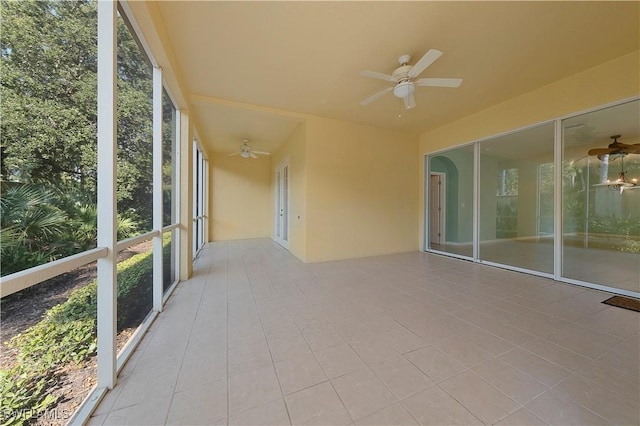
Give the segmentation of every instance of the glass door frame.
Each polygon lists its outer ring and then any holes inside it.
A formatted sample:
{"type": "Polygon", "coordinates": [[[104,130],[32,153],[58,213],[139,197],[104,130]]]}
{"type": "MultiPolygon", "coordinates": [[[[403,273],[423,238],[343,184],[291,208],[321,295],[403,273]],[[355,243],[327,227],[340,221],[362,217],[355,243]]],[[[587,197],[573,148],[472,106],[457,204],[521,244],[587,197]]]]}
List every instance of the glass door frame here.
{"type": "Polygon", "coordinates": [[[564,246],[563,242],[562,213],[563,206],[562,177],[564,157],[562,125],[563,121],[574,117],[640,100],[640,95],[624,99],[569,114],[549,120],[457,145],[424,154],[423,197],[423,252],[439,254],[515,271],[548,278],[557,281],[609,292],[640,298],[640,292],[636,292],[570,278],[563,276],[562,271],[564,246]],[[480,143],[485,141],[553,123],[554,127],[554,227],[554,265],[552,274],[517,267],[505,264],[484,261],[479,258],[479,232],[480,208],[479,204],[480,182],[480,143]],[[430,165],[430,158],[470,145],[474,146],[473,234],[473,257],[464,256],[453,253],[432,249],[430,243],[430,188],[429,181],[432,171],[430,165]]]}

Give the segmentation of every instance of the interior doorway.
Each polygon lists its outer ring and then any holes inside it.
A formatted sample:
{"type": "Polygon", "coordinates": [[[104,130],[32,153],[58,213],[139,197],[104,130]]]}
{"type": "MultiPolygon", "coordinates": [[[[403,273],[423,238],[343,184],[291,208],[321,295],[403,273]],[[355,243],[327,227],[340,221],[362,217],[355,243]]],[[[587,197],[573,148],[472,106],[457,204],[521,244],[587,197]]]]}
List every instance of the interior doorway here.
{"type": "Polygon", "coordinates": [[[275,241],[277,242],[287,249],[289,248],[289,167],[288,160],[285,160],[276,167],[275,174],[275,193],[276,197],[275,204],[275,241]]]}
{"type": "Polygon", "coordinates": [[[444,243],[445,239],[445,202],[444,198],[445,190],[446,175],[443,173],[432,172],[430,175],[430,197],[429,201],[430,211],[430,227],[430,243],[433,245],[440,245],[444,243]]]}

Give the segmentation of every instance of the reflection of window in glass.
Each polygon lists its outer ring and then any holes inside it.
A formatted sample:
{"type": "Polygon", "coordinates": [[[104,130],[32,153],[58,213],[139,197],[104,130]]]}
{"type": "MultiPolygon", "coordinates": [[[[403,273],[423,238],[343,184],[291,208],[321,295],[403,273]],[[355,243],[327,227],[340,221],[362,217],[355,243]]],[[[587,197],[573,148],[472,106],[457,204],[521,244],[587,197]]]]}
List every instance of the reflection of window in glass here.
{"type": "Polygon", "coordinates": [[[205,160],[203,155],[199,148],[196,141],[194,141],[194,155],[193,182],[194,194],[193,199],[194,203],[193,208],[193,213],[195,220],[193,231],[193,253],[195,256],[204,243],[204,216],[205,212],[204,207],[205,175],[205,160]]]}
{"type": "Polygon", "coordinates": [[[512,238],[517,236],[518,202],[518,185],[519,171],[515,168],[509,169],[502,169],[498,171],[497,199],[496,212],[496,238],[512,238]]]}
{"type": "Polygon", "coordinates": [[[503,169],[498,171],[498,182],[497,189],[498,191],[497,196],[503,196],[518,195],[518,184],[519,172],[517,168],[513,168],[509,169],[503,169]]]}
{"type": "Polygon", "coordinates": [[[563,178],[564,186],[578,192],[583,191],[588,186],[585,180],[586,170],[588,166],[586,156],[580,159],[568,161],[565,165],[563,171],[563,178]]]}
{"type": "Polygon", "coordinates": [[[538,217],[539,215],[538,232],[539,235],[552,235],[554,230],[553,227],[554,203],[554,167],[553,163],[545,163],[538,166],[538,217]]]}

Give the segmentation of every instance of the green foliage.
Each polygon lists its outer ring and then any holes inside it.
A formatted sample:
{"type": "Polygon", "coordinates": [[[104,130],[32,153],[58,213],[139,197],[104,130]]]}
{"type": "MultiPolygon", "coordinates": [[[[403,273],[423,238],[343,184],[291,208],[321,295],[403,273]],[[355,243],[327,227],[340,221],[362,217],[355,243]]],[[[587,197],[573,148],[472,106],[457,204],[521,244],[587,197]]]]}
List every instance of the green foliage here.
{"type": "MultiPolygon", "coordinates": [[[[67,226],[78,226],[62,244],[71,244],[62,251],[68,254],[95,246],[95,223],[87,206],[95,205],[97,169],[97,12],[95,0],[22,0],[2,2],[3,33],[0,42],[0,57],[2,69],[0,76],[0,135],[0,171],[2,180],[27,184],[44,184],[59,196],[47,201],[53,210],[59,210],[68,216],[67,226]]],[[[152,217],[152,101],[152,76],[150,64],[123,20],[118,18],[118,163],[117,196],[121,225],[118,236],[123,238],[151,229],[152,217]]],[[[28,252],[14,253],[10,258],[20,261],[21,269],[49,260],[57,254],[47,251],[49,247],[32,247],[28,252]]],[[[7,228],[2,237],[5,244],[10,245],[17,233],[7,228]]]]}
{"type": "MultiPolygon", "coordinates": [[[[86,286],[74,291],[64,303],[55,306],[46,312],[42,320],[24,332],[13,337],[8,345],[18,351],[16,367],[0,371],[0,404],[3,408],[0,424],[19,425],[29,420],[19,413],[30,413],[34,417],[56,403],[57,399],[48,392],[59,380],[62,367],[70,363],[78,364],[95,355],[97,347],[96,333],[97,301],[97,284],[95,280],[86,286]]],[[[137,324],[152,308],[152,282],[153,260],[152,252],[138,254],[118,263],[118,286],[117,290],[118,304],[118,331],[137,324]]],[[[165,238],[163,251],[170,250],[169,238],[165,238]]]]}
{"type": "Polygon", "coordinates": [[[23,333],[14,337],[11,342],[12,346],[19,348],[18,362],[29,364],[37,364],[40,368],[48,370],[67,362],[72,361],[78,363],[95,353],[96,345],[96,281],[78,290],[74,291],[67,301],[51,308],[40,322],[23,333]]]}
{"type": "MultiPolygon", "coordinates": [[[[79,252],[96,246],[97,226],[97,210],[95,205],[89,204],[81,205],[77,203],[73,204],[67,199],[66,194],[56,194],[38,185],[13,182],[4,182],[0,204],[0,245],[2,276],[45,263],[55,259],[79,252]]],[[[139,222],[129,216],[117,215],[117,234],[119,241],[139,234],[139,222]]]]}
{"type": "Polygon", "coordinates": [[[640,237],[640,219],[636,216],[628,215],[625,217],[620,217],[614,214],[609,214],[607,215],[595,215],[590,218],[590,231],[596,233],[610,234],[614,235],[635,236],[640,237]]]}
{"type": "MultiPolygon", "coordinates": [[[[97,167],[97,0],[2,0],[2,36],[0,40],[0,136],[0,179],[2,183],[0,241],[2,275],[18,271],[96,246],[97,223],[96,203],[97,167]]],[[[95,282],[70,297],[68,301],[51,309],[40,322],[10,342],[19,352],[20,363],[11,370],[3,370],[0,377],[0,405],[3,409],[1,424],[19,424],[28,421],[18,415],[7,418],[4,409],[8,407],[16,414],[23,408],[37,413],[56,401],[47,392],[55,381],[58,367],[68,362],[80,362],[95,353],[95,282]]],[[[118,17],[118,131],[117,136],[118,158],[117,196],[118,204],[118,239],[125,239],[152,228],[152,101],[151,66],[121,17],[118,17]]],[[[142,311],[145,315],[150,306],[152,260],[148,253],[131,259],[118,267],[119,325],[126,324],[142,311]]],[[[164,143],[165,169],[170,172],[172,145],[164,143]]],[[[171,106],[167,102],[163,116],[172,119],[171,106]]],[[[163,134],[170,141],[172,128],[163,125],[163,134]]]]}
{"type": "Polygon", "coordinates": [[[606,240],[608,241],[607,248],[630,253],[640,253],[640,221],[637,216],[629,215],[624,217],[620,217],[614,214],[606,215],[595,215],[589,218],[589,232],[592,234],[600,234],[603,236],[611,236],[606,240]]]}
{"type": "Polygon", "coordinates": [[[67,301],[51,308],[44,316],[42,320],[24,332],[11,339],[9,346],[18,350],[17,364],[9,370],[2,370],[0,377],[0,400],[3,410],[2,424],[18,425],[29,421],[57,402],[57,398],[48,392],[58,381],[61,373],[60,369],[69,362],[78,364],[95,354],[97,346],[96,335],[96,281],[73,292],[67,301]]]}
{"type": "Polygon", "coordinates": [[[2,5],[3,31],[1,42],[2,75],[2,97],[0,104],[3,119],[1,125],[3,153],[3,174],[6,179],[28,182],[48,182],[57,187],[80,186],[95,187],[95,165],[87,162],[95,145],[96,120],[97,16],[95,3],[89,0],[71,1],[25,1],[4,1],[2,5]]]}
{"type": "Polygon", "coordinates": [[[96,246],[97,234],[97,206],[93,204],[83,204],[77,203],[69,207],[70,215],[72,219],[72,232],[73,240],[80,250],[85,250],[96,246]]]}
{"type": "Polygon", "coordinates": [[[3,426],[14,425],[23,425],[49,407],[57,402],[57,398],[47,392],[55,382],[55,378],[41,371],[30,370],[28,366],[19,365],[11,369],[0,371],[0,405],[2,409],[0,413],[0,421],[3,426]]]}
{"type": "Polygon", "coordinates": [[[136,323],[141,312],[145,314],[150,311],[152,307],[153,263],[153,257],[151,252],[136,255],[122,262],[118,266],[118,286],[117,290],[118,304],[118,311],[117,324],[118,330],[126,328],[136,323]]]}
{"type": "Polygon", "coordinates": [[[70,228],[67,214],[55,206],[55,195],[50,191],[38,186],[25,184],[6,185],[2,186],[2,197],[0,201],[0,249],[2,274],[4,275],[52,260],[65,254],[65,245],[66,235],[70,228]]]}

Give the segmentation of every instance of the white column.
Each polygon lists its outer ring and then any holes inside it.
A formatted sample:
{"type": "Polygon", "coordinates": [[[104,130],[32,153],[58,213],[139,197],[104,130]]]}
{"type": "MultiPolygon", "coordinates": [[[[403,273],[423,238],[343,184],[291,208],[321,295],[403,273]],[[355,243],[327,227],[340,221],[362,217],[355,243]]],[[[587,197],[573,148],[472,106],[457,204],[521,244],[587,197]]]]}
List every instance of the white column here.
{"type": "Polygon", "coordinates": [[[208,159],[205,158],[203,168],[203,180],[202,184],[203,192],[203,224],[203,239],[202,241],[205,245],[209,240],[209,180],[210,172],[209,163],[208,159]]]}
{"type": "Polygon", "coordinates": [[[473,258],[476,263],[480,260],[479,246],[480,248],[480,195],[481,185],[480,178],[481,174],[480,165],[481,165],[480,158],[480,146],[479,141],[473,144],[474,150],[474,159],[473,182],[473,258]]]}
{"type": "MultiPolygon", "coordinates": [[[[182,184],[183,180],[181,170],[181,151],[182,145],[181,141],[182,135],[181,124],[182,126],[181,115],[181,111],[176,109],[175,112],[175,144],[174,159],[173,163],[175,180],[174,185],[174,192],[172,198],[172,202],[175,215],[173,223],[181,224],[181,204],[182,184]]],[[[180,280],[180,273],[181,257],[180,253],[181,247],[181,231],[179,227],[172,232],[172,243],[175,254],[175,278],[180,280]]]]}
{"type": "Polygon", "coordinates": [[[153,129],[153,228],[160,233],[153,238],[153,311],[162,312],[163,300],[163,237],[162,233],[163,223],[163,175],[162,164],[163,160],[162,155],[163,151],[162,130],[163,121],[162,112],[163,85],[162,80],[162,69],[159,67],[153,67],[153,119],[152,123],[153,129]]]}
{"type": "Polygon", "coordinates": [[[117,93],[116,55],[117,51],[117,1],[101,0],[98,3],[98,68],[97,109],[98,113],[97,196],[97,246],[108,248],[108,255],[97,260],[97,365],[98,387],[114,388],[116,380],[117,271],[116,266],[117,221],[116,188],[117,143],[117,111],[116,107],[117,93]]]}
{"type": "Polygon", "coordinates": [[[193,267],[192,245],[193,233],[193,169],[195,165],[193,162],[193,141],[192,128],[188,112],[184,111],[180,111],[180,150],[178,155],[180,176],[180,185],[178,202],[180,230],[179,245],[180,267],[179,271],[181,280],[186,280],[191,276],[193,267]]]}
{"type": "Polygon", "coordinates": [[[560,280],[562,276],[562,264],[563,258],[562,254],[563,246],[562,223],[562,177],[563,157],[562,134],[562,120],[556,120],[555,125],[554,148],[554,280],[560,280]]]}

